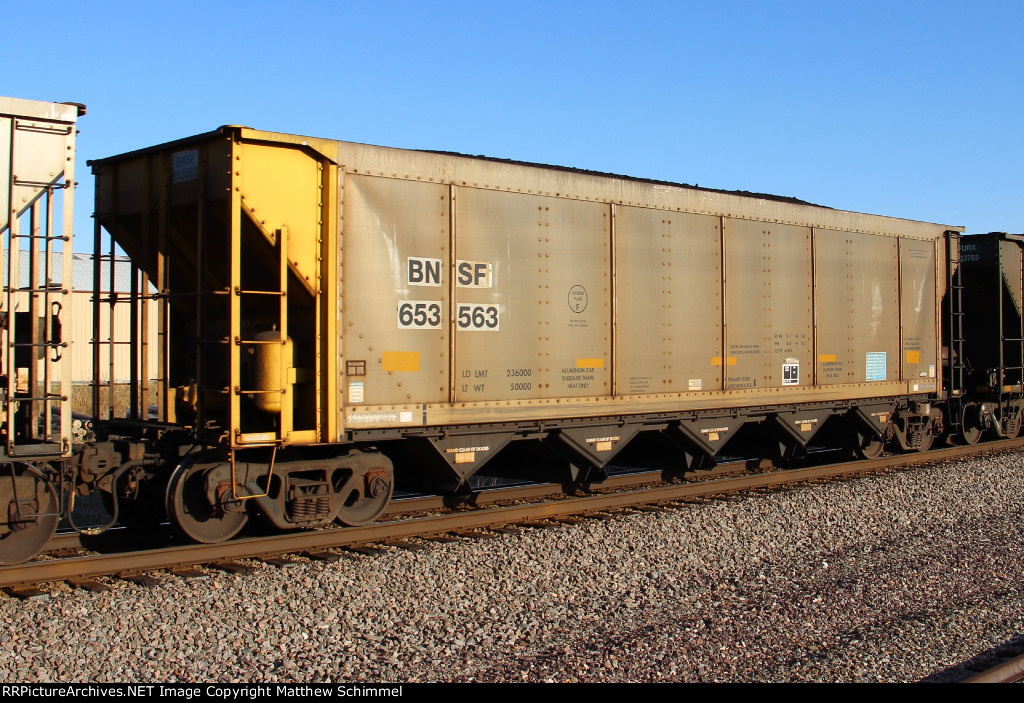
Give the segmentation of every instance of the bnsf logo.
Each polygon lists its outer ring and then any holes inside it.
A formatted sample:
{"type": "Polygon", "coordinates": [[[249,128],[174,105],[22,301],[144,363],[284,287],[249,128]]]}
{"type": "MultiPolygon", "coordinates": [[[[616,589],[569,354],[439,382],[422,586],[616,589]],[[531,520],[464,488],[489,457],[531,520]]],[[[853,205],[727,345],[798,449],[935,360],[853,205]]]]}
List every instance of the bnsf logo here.
{"type": "MultiPolygon", "coordinates": [[[[443,263],[441,259],[417,257],[408,257],[406,283],[411,286],[423,286],[438,287],[443,284],[443,263]]],[[[490,262],[458,260],[456,264],[456,286],[466,288],[491,288],[493,284],[493,266],[490,262]]]]}

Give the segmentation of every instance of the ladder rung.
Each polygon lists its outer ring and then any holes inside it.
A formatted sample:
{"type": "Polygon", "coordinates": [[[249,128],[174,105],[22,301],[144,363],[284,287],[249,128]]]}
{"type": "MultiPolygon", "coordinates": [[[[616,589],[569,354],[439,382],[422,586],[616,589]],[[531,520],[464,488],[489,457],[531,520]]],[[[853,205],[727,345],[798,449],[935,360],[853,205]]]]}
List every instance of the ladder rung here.
{"type": "Polygon", "coordinates": [[[12,185],[16,186],[27,187],[51,189],[61,189],[69,187],[67,183],[62,184],[54,182],[38,181],[24,180],[16,178],[12,178],[11,181],[12,185]]]}
{"type": "Polygon", "coordinates": [[[68,347],[68,342],[52,342],[50,343],[10,343],[7,345],[11,348],[36,347],[59,348],[64,348],[68,347]]]}
{"type": "Polygon", "coordinates": [[[283,297],[286,296],[286,292],[282,291],[247,290],[243,290],[236,288],[235,291],[235,295],[267,295],[283,297]]]}
{"type": "MultiPolygon", "coordinates": [[[[20,234],[10,235],[10,238],[15,239],[35,239],[45,241],[69,241],[69,237],[62,235],[40,235],[24,234],[18,233],[20,234]]],[[[23,255],[28,255],[29,251],[28,250],[18,249],[23,255]]]]}
{"type": "Polygon", "coordinates": [[[65,295],[68,291],[60,286],[52,286],[54,287],[34,288],[29,287],[21,288],[14,288],[4,287],[4,292],[11,293],[54,293],[58,292],[65,295]]]}
{"type": "MultiPolygon", "coordinates": [[[[109,297],[90,298],[90,302],[97,303],[108,304],[112,306],[128,303],[135,301],[156,300],[169,299],[175,297],[185,297],[190,296],[194,297],[194,294],[168,294],[164,293],[140,294],[133,296],[127,293],[109,297]]],[[[211,294],[219,294],[215,292],[211,294]]]]}

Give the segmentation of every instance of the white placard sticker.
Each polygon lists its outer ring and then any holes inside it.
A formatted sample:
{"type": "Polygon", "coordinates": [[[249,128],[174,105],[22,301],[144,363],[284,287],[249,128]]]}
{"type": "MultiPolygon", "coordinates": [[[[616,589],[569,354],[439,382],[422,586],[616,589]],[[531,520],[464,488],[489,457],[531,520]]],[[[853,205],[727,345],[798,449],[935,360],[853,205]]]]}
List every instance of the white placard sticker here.
{"type": "Polygon", "coordinates": [[[407,257],[407,284],[411,286],[423,286],[438,287],[442,285],[442,259],[415,257],[407,257]]]}
{"type": "Polygon", "coordinates": [[[364,382],[349,382],[349,397],[348,399],[350,403],[364,403],[364,382]]]}
{"type": "Polygon", "coordinates": [[[876,381],[886,381],[886,352],[868,352],[866,355],[866,367],[865,380],[869,382],[876,381]]]}
{"type": "Polygon", "coordinates": [[[397,308],[397,325],[399,329],[441,329],[443,318],[441,301],[412,301],[400,301],[397,308]]]}
{"type": "Polygon", "coordinates": [[[782,381],[783,385],[799,385],[799,363],[786,363],[782,365],[782,381]]]}
{"type": "Polygon", "coordinates": [[[470,304],[460,303],[457,307],[457,326],[460,331],[499,331],[499,309],[498,305],[480,304],[470,304]]]}
{"type": "Polygon", "coordinates": [[[492,279],[493,267],[490,262],[480,261],[475,261],[457,260],[456,267],[456,282],[458,287],[465,288],[491,288],[493,284],[492,279]]]}

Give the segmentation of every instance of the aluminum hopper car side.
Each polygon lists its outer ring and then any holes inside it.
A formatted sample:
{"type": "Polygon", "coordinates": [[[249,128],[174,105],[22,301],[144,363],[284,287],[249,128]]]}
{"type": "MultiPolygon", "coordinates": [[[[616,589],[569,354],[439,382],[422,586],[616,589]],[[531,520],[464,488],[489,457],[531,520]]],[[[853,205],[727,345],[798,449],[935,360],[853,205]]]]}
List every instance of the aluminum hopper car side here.
{"type": "Polygon", "coordinates": [[[0,238],[3,244],[3,289],[0,299],[0,564],[17,563],[36,555],[53,533],[59,521],[62,502],[57,490],[73,453],[70,402],[72,392],[69,347],[62,330],[73,320],[71,294],[72,219],[75,171],[76,120],[85,113],[84,105],[43,102],[0,97],[0,238]]]}
{"type": "MultiPolygon", "coordinates": [[[[227,126],[206,134],[91,162],[96,179],[95,244],[115,243],[132,259],[132,293],[111,295],[94,278],[95,320],[127,307],[133,322],[131,336],[96,344],[92,432],[60,469],[81,494],[100,490],[125,523],[166,515],[188,536],[203,543],[229,539],[256,513],[281,529],[372,522],[388,503],[397,482],[443,492],[470,491],[470,477],[509,456],[542,456],[566,484],[600,482],[612,460],[636,452],[670,473],[711,466],[725,450],[799,461],[813,442],[875,456],[887,444],[914,452],[952,435],[976,442],[983,430],[1012,435],[1020,425],[1020,372],[1000,354],[996,370],[971,367],[965,292],[972,279],[958,262],[961,228],[834,210],[784,198],[718,191],[516,162],[385,148],[227,126]],[[117,388],[100,374],[116,344],[134,345],[126,413],[114,410],[117,388]],[[156,363],[142,343],[156,338],[156,363]]],[[[1000,344],[1019,348],[1019,281],[1001,315],[1016,306],[1018,331],[1000,344]]],[[[1007,277],[978,266],[978,280],[994,290],[1007,277]]]]}

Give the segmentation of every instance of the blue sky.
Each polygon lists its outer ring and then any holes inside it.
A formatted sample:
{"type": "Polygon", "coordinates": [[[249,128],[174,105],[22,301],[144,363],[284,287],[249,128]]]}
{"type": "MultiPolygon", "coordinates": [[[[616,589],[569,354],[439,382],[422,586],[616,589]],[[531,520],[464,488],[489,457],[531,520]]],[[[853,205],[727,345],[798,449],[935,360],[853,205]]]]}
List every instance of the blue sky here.
{"type": "Polygon", "coordinates": [[[84,162],[231,124],[397,147],[437,149],[571,166],[719,188],[775,193],[843,209],[967,226],[968,231],[1024,231],[1024,48],[1024,2],[468,2],[81,2],[49,7],[24,5],[25,22],[5,39],[3,95],[88,104],[80,125],[76,250],[89,250],[92,186],[84,162]]]}

